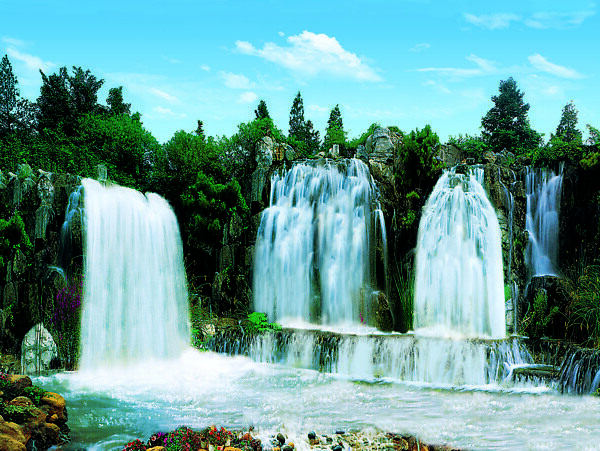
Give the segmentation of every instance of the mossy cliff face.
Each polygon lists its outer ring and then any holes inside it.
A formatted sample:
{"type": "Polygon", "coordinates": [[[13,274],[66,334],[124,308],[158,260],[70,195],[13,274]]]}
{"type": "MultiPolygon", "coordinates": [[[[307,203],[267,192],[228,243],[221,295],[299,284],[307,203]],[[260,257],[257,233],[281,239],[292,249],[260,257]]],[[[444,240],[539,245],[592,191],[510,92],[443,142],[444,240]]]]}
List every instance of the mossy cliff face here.
{"type": "MultiPolygon", "coordinates": [[[[10,241],[10,246],[3,248],[3,266],[0,281],[0,330],[0,350],[17,354],[22,338],[31,327],[49,317],[53,311],[56,293],[65,285],[64,278],[56,268],[60,265],[60,238],[69,196],[79,186],[79,179],[71,175],[32,171],[27,165],[21,165],[17,174],[8,173],[0,176],[0,218],[6,221],[14,220],[16,216],[22,217],[23,229],[27,239],[31,243],[30,247],[10,241]]],[[[72,255],[81,261],[81,223],[76,220],[74,224],[72,255]]]]}

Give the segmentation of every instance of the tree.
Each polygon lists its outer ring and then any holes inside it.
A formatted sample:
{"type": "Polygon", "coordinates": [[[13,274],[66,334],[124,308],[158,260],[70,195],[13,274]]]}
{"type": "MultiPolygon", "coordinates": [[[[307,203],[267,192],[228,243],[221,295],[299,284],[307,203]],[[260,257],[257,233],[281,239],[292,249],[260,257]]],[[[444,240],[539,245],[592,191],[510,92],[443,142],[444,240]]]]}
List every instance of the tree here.
{"type": "Polygon", "coordinates": [[[537,147],[541,140],[541,135],[531,128],[527,116],[530,106],[523,101],[524,94],[517,87],[516,81],[511,77],[500,82],[499,95],[491,97],[494,105],[482,119],[482,135],[486,143],[490,146],[492,150],[497,152],[507,149],[517,154],[521,154],[537,147]]]}
{"type": "Polygon", "coordinates": [[[7,55],[4,55],[0,64],[0,139],[9,135],[14,129],[17,121],[16,112],[19,99],[18,81],[12,70],[12,67],[7,55]]]}
{"type": "Polygon", "coordinates": [[[130,111],[131,103],[124,103],[123,92],[123,86],[120,86],[116,88],[110,88],[108,96],[106,101],[109,108],[109,113],[113,115],[117,115],[122,114],[131,115],[130,111]]]}
{"type": "Polygon", "coordinates": [[[104,81],[98,79],[88,70],[84,71],[79,67],[73,67],[73,76],[68,74],[66,67],[61,67],[57,73],[47,76],[40,70],[42,78],[42,84],[37,102],[38,106],[38,128],[40,132],[46,129],[55,130],[60,126],[68,136],[75,135],[78,119],[84,115],[99,112],[99,106],[97,102],[97,93],[104,81]]]}
{"type": "Polygon", "coordinates": [[[293,139],[297,141],[304,141],[306,128],[304,115],[303,99],[299,90],[293,101],[292,106],[290,111],[289,126],[289,131],[288,136],[293,139]]]}
{"type": "Polygon", "coordinates": [[[261,119],[270,118],[270,117],[267,106],[265,101],[261,99],[258,104],[256,111],[255,109],[255,114],[257,119],[261,119]]]}
{"type": "Polygon", "coordinates": [[[581,144],[582,142],[582,132],[576,128],[578,120],[577,116],[578,112],[575,107],[572,101],[564,106],[559,124],[556,130],[555,136],[568,143],[575,142],[581,144]]]}
{"type": "Polygon", "coordinates": [[[293,101],[290,113],[289,126],[288,143],[295,148],[299,156],[307,157],[317,152],[320,144],[319,132],[315,130],[311,120],[305,121],[303,99],[299,90],[293,101]]]}
{"type": "Polygon", "coordinates": [[[329,150],[329,148],[335,144],[339,144],[342,149],[345,147],[346,139],[346,133],[343,129],[343,123],[340,109],[338,104],[331,110],[329,118],[323,145],[324,143],[325,150],[329,150]]]}

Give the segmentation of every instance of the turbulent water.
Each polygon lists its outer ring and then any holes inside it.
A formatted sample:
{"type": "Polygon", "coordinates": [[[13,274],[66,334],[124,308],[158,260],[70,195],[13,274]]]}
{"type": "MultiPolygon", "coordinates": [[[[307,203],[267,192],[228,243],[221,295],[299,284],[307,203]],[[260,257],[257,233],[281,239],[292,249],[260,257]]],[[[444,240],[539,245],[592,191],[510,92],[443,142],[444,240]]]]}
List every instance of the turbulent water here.
{"type": "Polygon", "coordinates": [[[308,370],[254,362],[244,357],[229,357],[208,352],[200,353],[190,350],[174,361],[148,361],[125,370],[64,373],[45,378],[37,378],[36,382],[48,389],[64,394],[67,400],[74,449],[120,449],[132,438],[147,439],[152,433],[172,429],[182,424],[200,428],[211,424],[243,428],[254,425],[260,437],[266,442],[270,433],[281,431],[287,434],[300,450],[309,450],[306,435],[310,430],[330,434],[338,430],[374,429],[415,434],[424,441],[469,449],[586,449],[600,441],[600,405],[595,397],[575,397],[537,390],[475,390],[431,388],[400,383],[370,382],[308,370]]]}
{"type": "Polygon", "coordinates": [[[299,320],[319,324],[344,324],[368,321],[371,311],[371,301],[374,296],[377,234],[385,240],[385,227],[377,200],[377,191],[366,165],[354,159],[337,162],[296,164],[290,171],[274,175],[271,181],[270,205],[262,214],[257,238],[254,265],[254,310],[266,313],[270,320],[286,323],[299,320]]]}
{"type": "Polygon", "coordinates": [[[483,169],[476,167],[470,175],[455,174],[452,170],[445,172],[437,183],[424,208],[419,228],[416,252],[415,303],[414,322],[416,330],[440,336],[460,336],[501,338],[505,336],[505,308],[501,240],[501,235],[496,214],[483,188],[483,169]]]}
{"type": "Polygon", "coordinates": [[[111,366],[117,367],[152,358],[165,358],[179,355],[189,342],[187,292],[180,235],[175,215],[166,201],[156,194],[144,195],[134,190],[117,186],[105,187],[94,180],[84,179],[83,184],[85,208],[84,263],[85,276],[81,330],[81,355],[80,366],[82,370],[111,366]]]}
{"type": "Polygon", "coordinates": [[[528,167],[526,177],[527,208],[526,223],[526,229],[529,234],[529,243],[527,253],[529,267],[532,276],[549,275],[557,275],[558,252],[559,244],[558,236],[559,232],[559,212],[562,184],[562,166],[558,175],[546,169],[528,167]]]}

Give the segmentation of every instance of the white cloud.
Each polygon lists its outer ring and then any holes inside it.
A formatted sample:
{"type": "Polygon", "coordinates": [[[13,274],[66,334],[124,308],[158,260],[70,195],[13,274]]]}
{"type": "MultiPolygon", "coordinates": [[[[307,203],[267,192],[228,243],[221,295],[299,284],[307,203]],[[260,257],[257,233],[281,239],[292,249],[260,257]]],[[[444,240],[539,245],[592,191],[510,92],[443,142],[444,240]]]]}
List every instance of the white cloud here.
{"type": "Polygon", "coordinates": [[[430,67],[417,69],[418,72],[432,72],[456,78],[464,78],[484,75],[493,73],[497,71],[495,64],[491,61],[479,57],[471,53],[466,59],[476,64],[477,68],[465,68],[443,67],[430,67]]]}
{"type": "Polygon", "coordinates": [[[560,87],[554,85],[550,86],[549,86],[541,91],[548,96],[555,96],[561,93],[562,91],[560,87]]]}
{"type": "Polygon", "coordinates": [[[149,89],[150,93],[167,101],[170,103],[179,103],[179,99],[177,97],[157,88],[153,87],[149,89]]]}
{"type": "Polygon", "coordinates": [[[8,47],[6,51],[9,57],[24,63],[28,69],[33,71],[42,70],[43,72],[47,72],[50,69],[56,65],[52,62],[44,61],[40,58],[26,53],[21,52],[12,47],[8,47]]]}
{"type": "Polygon", "coordinates": [[[211,68],[208,65],[204,64],[200,66],[200,69],[206,72],[210,72],[211,68]]]}
{"type": "Polygon", "coordinates": [[[304,75],[315,76],[323,73],[345,78],[351,78],[362,81],[381,81],[381,77],[374,70],[355,54],[344,49],[336,39],[325,34],[318,34],[303,30],[301,34],[287,37],[288,46],[283,47],[271,42],[267,42],[262,49],[255,48],[251,43],[244,41],[236,41],[236,50],[242,53],[259,57],[304,75]]]}
{"type": "Polygon", "coordinates": [[[231,89],[242,89],[246,90],[251,89],[254,85],[247,77],[241,74],[236,74],[228,72],[220,72],[220,75],[223,79],[226,86],[231,89]]]}
{"type": "Polygon", "coordinates": [[[424,50],[428,49],[432,46],[428,43],[418,43],[413,47],[409,49],[409,51],[414,52],[420,52],[424,50]]]}
{"type": "Polygon", "coordinates": [[[241,103],[250,103],[255,102],[258,98],[257,94],[253,92],[249,91],[244,93],[240,95],[238,101],[241,103]]]}
{"type": "Polygon", "coordinates": [[[473,25],[486,29],[493,30],[508,28],[512,22],[517,22],[522,23],[527,27],[539,29],[559,29],[572,28],[580,25],[588,18],[595,15],[595,11],[591,10],[585,10],[581,11],[561,12],[552,11],[538,12],[532,14],[528,17],[523,17],[519,15],[511,13],[501,13],[476,15],[468,13],[464,13],[465,20],[473,25]]]}
{"type": "Polygon", "coordinates": [[[329,113],[330,111],[330,109],[326,107],[321,106],[316,104],[311,104],[307,106],[307,110],[312,112],[323,113],[329,113]]]}
{"type": "Polygon", "coordinates": [[[285,33],[281,31],[279,31],[278,34],[280,37],[284,37],[285,35],[285,33]]]}
{"type": "Polygon", "coordinates": [[[434,81],[432,80],[428,80],[423,83],[423,86],[428,87],[434,88],[436,90],[445,94],[450,94],[453,92],[452,91],[442,84],[434,81]]]}
{"type": "Polygon", "coordinates": [[[166,61],[172,64],[180,64],[181,62],[181,60],[174,58],[163,55],[162,58],[166,61]]]}
{"type": "Polygon", "coordinates": [[[561,78],[576,79],[583,78],[583,75],[582,75],[573,69],[562,66],[549,62],[546,58],[539,54],[535,54],[528,57],[529,62],[537,69],[544,72],[554,75],[561,78]]]}
{"type": "Polygon", "coordinates": [[[468,22],[476,26],[487,29],[492,30],[508,28],[513,21],[520,21],[521,17],[518,15],[510,13],[500,13],[485,15],[477,15],[466,13],[463,15],[468,22]]]}
{"type": "Polygon", "coordinates": [[[24,41],[15,38],[4,36],[6,37],[2,37],[2,41],[5,43],[15,47],[23,47],[26,45],[24,41]]]}
{"type": "Polygon", "coordinates": [[[156,106],[151,110],[155,113],[156,113],[161,116],[168,116],[170,117],[183,118],[187,116],[184,114],[179,114],[172,111],[171,109],[160,106],[156,106]]]}
{"type": "Polygon", "coordinates": [[[533,28],[542,29],[555,28],[560,29],[576,27],[580,25],[588,18],[595,15],[595,11],[588,10],[586,11],[564,12],[541,12],[535,13],[528,19],[524,23],[528,26],[533,28]]]}

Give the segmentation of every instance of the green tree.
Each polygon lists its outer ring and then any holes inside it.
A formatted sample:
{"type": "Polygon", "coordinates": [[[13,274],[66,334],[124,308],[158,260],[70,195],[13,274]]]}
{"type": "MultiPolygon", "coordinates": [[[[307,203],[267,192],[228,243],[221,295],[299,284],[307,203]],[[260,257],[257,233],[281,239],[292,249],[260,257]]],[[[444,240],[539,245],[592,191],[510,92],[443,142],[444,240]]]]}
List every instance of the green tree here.
{"type": "Polygon", "coordinates": [[[17,115],[16,115],[19,98],[18,81],[12,70],[12,66],[7,55],[4,55],[0,64],[0,139],[6,138],[15,128],[17,121],[17,115]]]}
{"type": "Polygon", "coordinates": [[[315,130],[311,120],[305,121],[303,99],[299,90],[293,101],[290,113],[289,126],[288,143],[295,148],[300,156],[307,157],[317,152],[320,143],[319,132],[315,130]]]}
{"type": "Polygon", "coordinates": [[[561,118],[556,130],[555,136],[559,138],[563,141],[569,143],[573,142],[581,144],[582,142],[582,132],[576,128],[578,120],[577,116],[578,112],[575,107],[572,101],[563,107],[561,118]]]}
{"type": "Polygon", "coordinates": [[[498,152],[506,149],[516,154],[521,154],[536,148],[541,140],[541,135],[531,128],[527,116],[530,106],[523,101],[524,94],[517,87],[516,81],[511,77],[500,82],[499,95],[491,97],[494,105],[482,119],[482,134],[486,143],[493,151],[498,152]]]}
{"type": "Polygon", "coordinates": [[[270,118],[270,117],[267,106],[265,101],[261,99],[258,104],[257,109],[255,109],[255,115],[257,119],[261,119],[270,118]]]}
{"type": "Polygon", "coordinates": [[[205,135],[203,121],[199,120],[197,122],[197,127],[194,133],[199,137],[203,139],[203,141],[206,137],[205,135]]]}
{"type": "Polygon", "coordinates": [[[448,143],[456,146],[463,150],[466,158],[473,158],[476,162],[480,162],[484,152],[488,150],[488,146],[485,141],[481,136],[472,136],[468,134],[463,135],[459,133],[458,137],[449,137],[448,143]]]}
{"type": "Polygon", "coordinates": [[[113,115],[117,115],[122,114],[129,115],[132,113],[130,112],[131,104],[126,102],[125,104],[123,94],[123,85],[122,86],[110,88],[109,93],[107,99],[107,104],[109,108],[109,113],[113,115]]]}
{"type": "Polygon", "coordinates": [[[345,149],[346,137],[346,133],[343,128],[343,122],[340,108],[338,103],[331,111],[327,124],[326,133],[324,139],[324,147],[327,152],[334,144],[339,144],[341,149],[345,149]]]}
{"type": "Polygon", "coordinates": [[[73,75],[69,75],[66,67],[61,67],[57,73],[47,76],[40,70],[42,78],[42,84],[37,102],[38,107],[37,116],[38,128],[40,132],[46,129],[55,130],[61,127],[68,136],[75,134],[78,120],[84,115],[99,112],[99,107],[97,101],[97,94],[104,81],[98,79],[88,70],[84,71],[79,67],[73,67],[73,75]]]}

